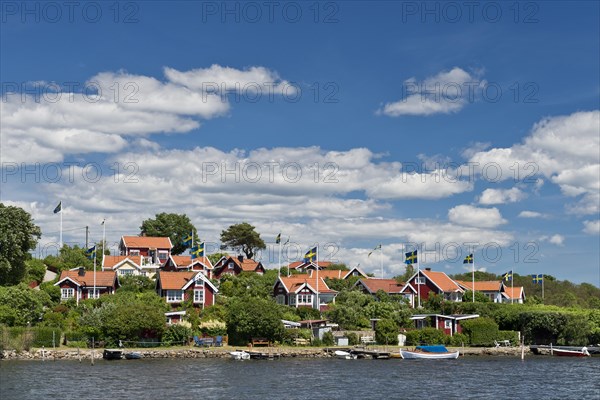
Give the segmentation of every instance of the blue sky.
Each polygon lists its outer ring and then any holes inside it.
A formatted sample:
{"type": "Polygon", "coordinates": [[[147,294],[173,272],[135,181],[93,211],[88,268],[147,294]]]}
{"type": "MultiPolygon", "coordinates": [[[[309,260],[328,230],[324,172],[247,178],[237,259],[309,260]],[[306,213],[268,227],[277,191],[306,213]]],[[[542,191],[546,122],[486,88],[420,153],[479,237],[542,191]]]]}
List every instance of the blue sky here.
{"type": "MultiPolygon", "coordinates": [[[[461,2],[345,2],[161,2],[83,3],[71,13],[64,4],[4,2],[1,9],[0,70],[2,85],[2,201],[24,207],[33,214],[45,233],[39,253],[47,252],[57,239],[58,220],[51,212],[58,201],[64,201],[65,239],[73,244],[83,241],[81,227],[89,224],[93,240],[101,234],[98,222],[107,217],[108,239],[116,243],[120,235],[136,233],[140,222],[158,212],[186,212],[207,241],[216,243],[223,228],[242,219],[255,224],[268,243],[280,230],[302,249],[314,244],[335,243],[335,259],[372,271],[379,270],[379,257],[366,257],[370,250],[381,242],[386,275],[403,274],[403,251],[413,243],[421,243],[423,265],[451,273],[464,272],[461,258],[476,241],[476,267],[500,274],[510,269],[522,274],[549,273],[561,279],[600,284],[599,233],[600,148],[599,7],[597,2],[475,2],[471,10],[461,2]],[[103,168],[99,179],[82,178],[80,168],[91,165],[103,168]],[[223,176],[211,170],[224,165],[241,170],[223,176]],[[246,173],[259,165],[262,179],[256,182],[246,173]],[[115,166],[130,173],[131,183],[114,174],[115,166]],[[282,173],[294,172],[297,165],[301,175],[297,182],[282,173]],[[268,180],[269,165],[274,165],[275,181],[268,180]],[[314,166],[322,173],[314,183],[314,166]],[[462,179],[451,180],[459,169],[462,179]],[[60,168],[60,179],[50,173],[60,168]],[[501,258],[491,254],[501,248],[501,258]]],[[[270,247],[263,260],[274,267],[276,250],[270,247]]]]}

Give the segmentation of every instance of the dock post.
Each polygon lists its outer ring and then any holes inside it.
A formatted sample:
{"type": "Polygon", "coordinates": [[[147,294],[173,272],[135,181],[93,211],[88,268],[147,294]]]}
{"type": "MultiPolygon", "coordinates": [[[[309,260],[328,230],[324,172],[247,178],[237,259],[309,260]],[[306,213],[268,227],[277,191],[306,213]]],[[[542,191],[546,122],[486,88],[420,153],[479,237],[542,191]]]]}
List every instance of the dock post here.
{"type": "Polygon", "coordinates": [[[45,348],[46,347],[42,346],[42,351],[41,349],[42,355],[42,361],[45,361],[45,348]]]}

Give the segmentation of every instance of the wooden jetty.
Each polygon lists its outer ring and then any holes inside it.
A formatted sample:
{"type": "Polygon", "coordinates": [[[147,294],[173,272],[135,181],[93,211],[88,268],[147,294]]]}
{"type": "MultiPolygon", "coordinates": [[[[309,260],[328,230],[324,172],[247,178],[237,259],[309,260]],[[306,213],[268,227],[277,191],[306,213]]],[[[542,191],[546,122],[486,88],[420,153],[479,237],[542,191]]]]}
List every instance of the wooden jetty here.
{"type": "Polygon", "coordinates": [[[271,360],[278,359],[282,356],[278,353],[267,352],[255,351],[245,351],[250,354],[250,359],[265,360],[271,360]]]}
{"type": "MultiPolygon", "coordinates": [[[[565,350],[578,351],[582,349],[582,346],[567,346],[545,345],[530,345],[529,347],[534,354],[549,354],[551,350],[565,350]]],[[[587,351],[592,355],[600,355],[600,346],[587,346],[587,351]]]]}

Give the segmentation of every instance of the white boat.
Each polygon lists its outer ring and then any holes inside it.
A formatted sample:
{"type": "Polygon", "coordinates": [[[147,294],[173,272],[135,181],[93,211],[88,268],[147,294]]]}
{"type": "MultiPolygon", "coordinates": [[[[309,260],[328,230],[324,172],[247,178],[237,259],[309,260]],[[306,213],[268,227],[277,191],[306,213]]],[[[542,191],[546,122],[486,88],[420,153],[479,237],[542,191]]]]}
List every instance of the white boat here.
{"type": "Polygon", "coordinates": [[[233,351],[229,353],[234,360],[248,360],[250,359],[250,355],[248,352],[241,350],[243,351],[238,351],[240,350],[236,351],[233,351]]]}
{"type": "Polygon", "coordinates": [[[588,351],[587,347],[584,347],[580,350],[571,350],[556,348],[551,349],[551,353],[556,356],[577,357],[587,357],[591,356],[589,352],[588,351]]]}
{"type": "Polygon", "coordinates": [[[414,350],[404,350],[400,349],[400,355],[402,359],[457,359],[459,356],[459,351],[453,352],[449,352],[444,346],[438,345],[433,346],[419,346],[414,350]]]}
{"type": "Polygon", "coordinates": [[[346,360],[353,359],[357,359],[357,355],[349,352],[338,350],[337,349],[334,353],[337,358],[342,359],[348,359],[346,360]]]}

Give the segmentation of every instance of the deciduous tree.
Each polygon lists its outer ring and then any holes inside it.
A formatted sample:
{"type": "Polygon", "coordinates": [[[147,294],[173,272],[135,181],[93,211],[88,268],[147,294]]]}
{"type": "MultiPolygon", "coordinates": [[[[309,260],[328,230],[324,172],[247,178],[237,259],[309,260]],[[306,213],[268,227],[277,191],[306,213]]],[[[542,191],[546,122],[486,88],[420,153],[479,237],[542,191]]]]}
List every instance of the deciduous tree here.
{"type": "Polygon", "coordinates": [[[241,250],[250,260],[254,256],[257,250],[266,248],[265,242],[261,238],[259,233],[255,231],[255,227],[245,222],[233,225],[231,225],[228,229],[221,231],[221,238],[222,244],[221,249],[231,248],[238,251],[241,250]]]}

